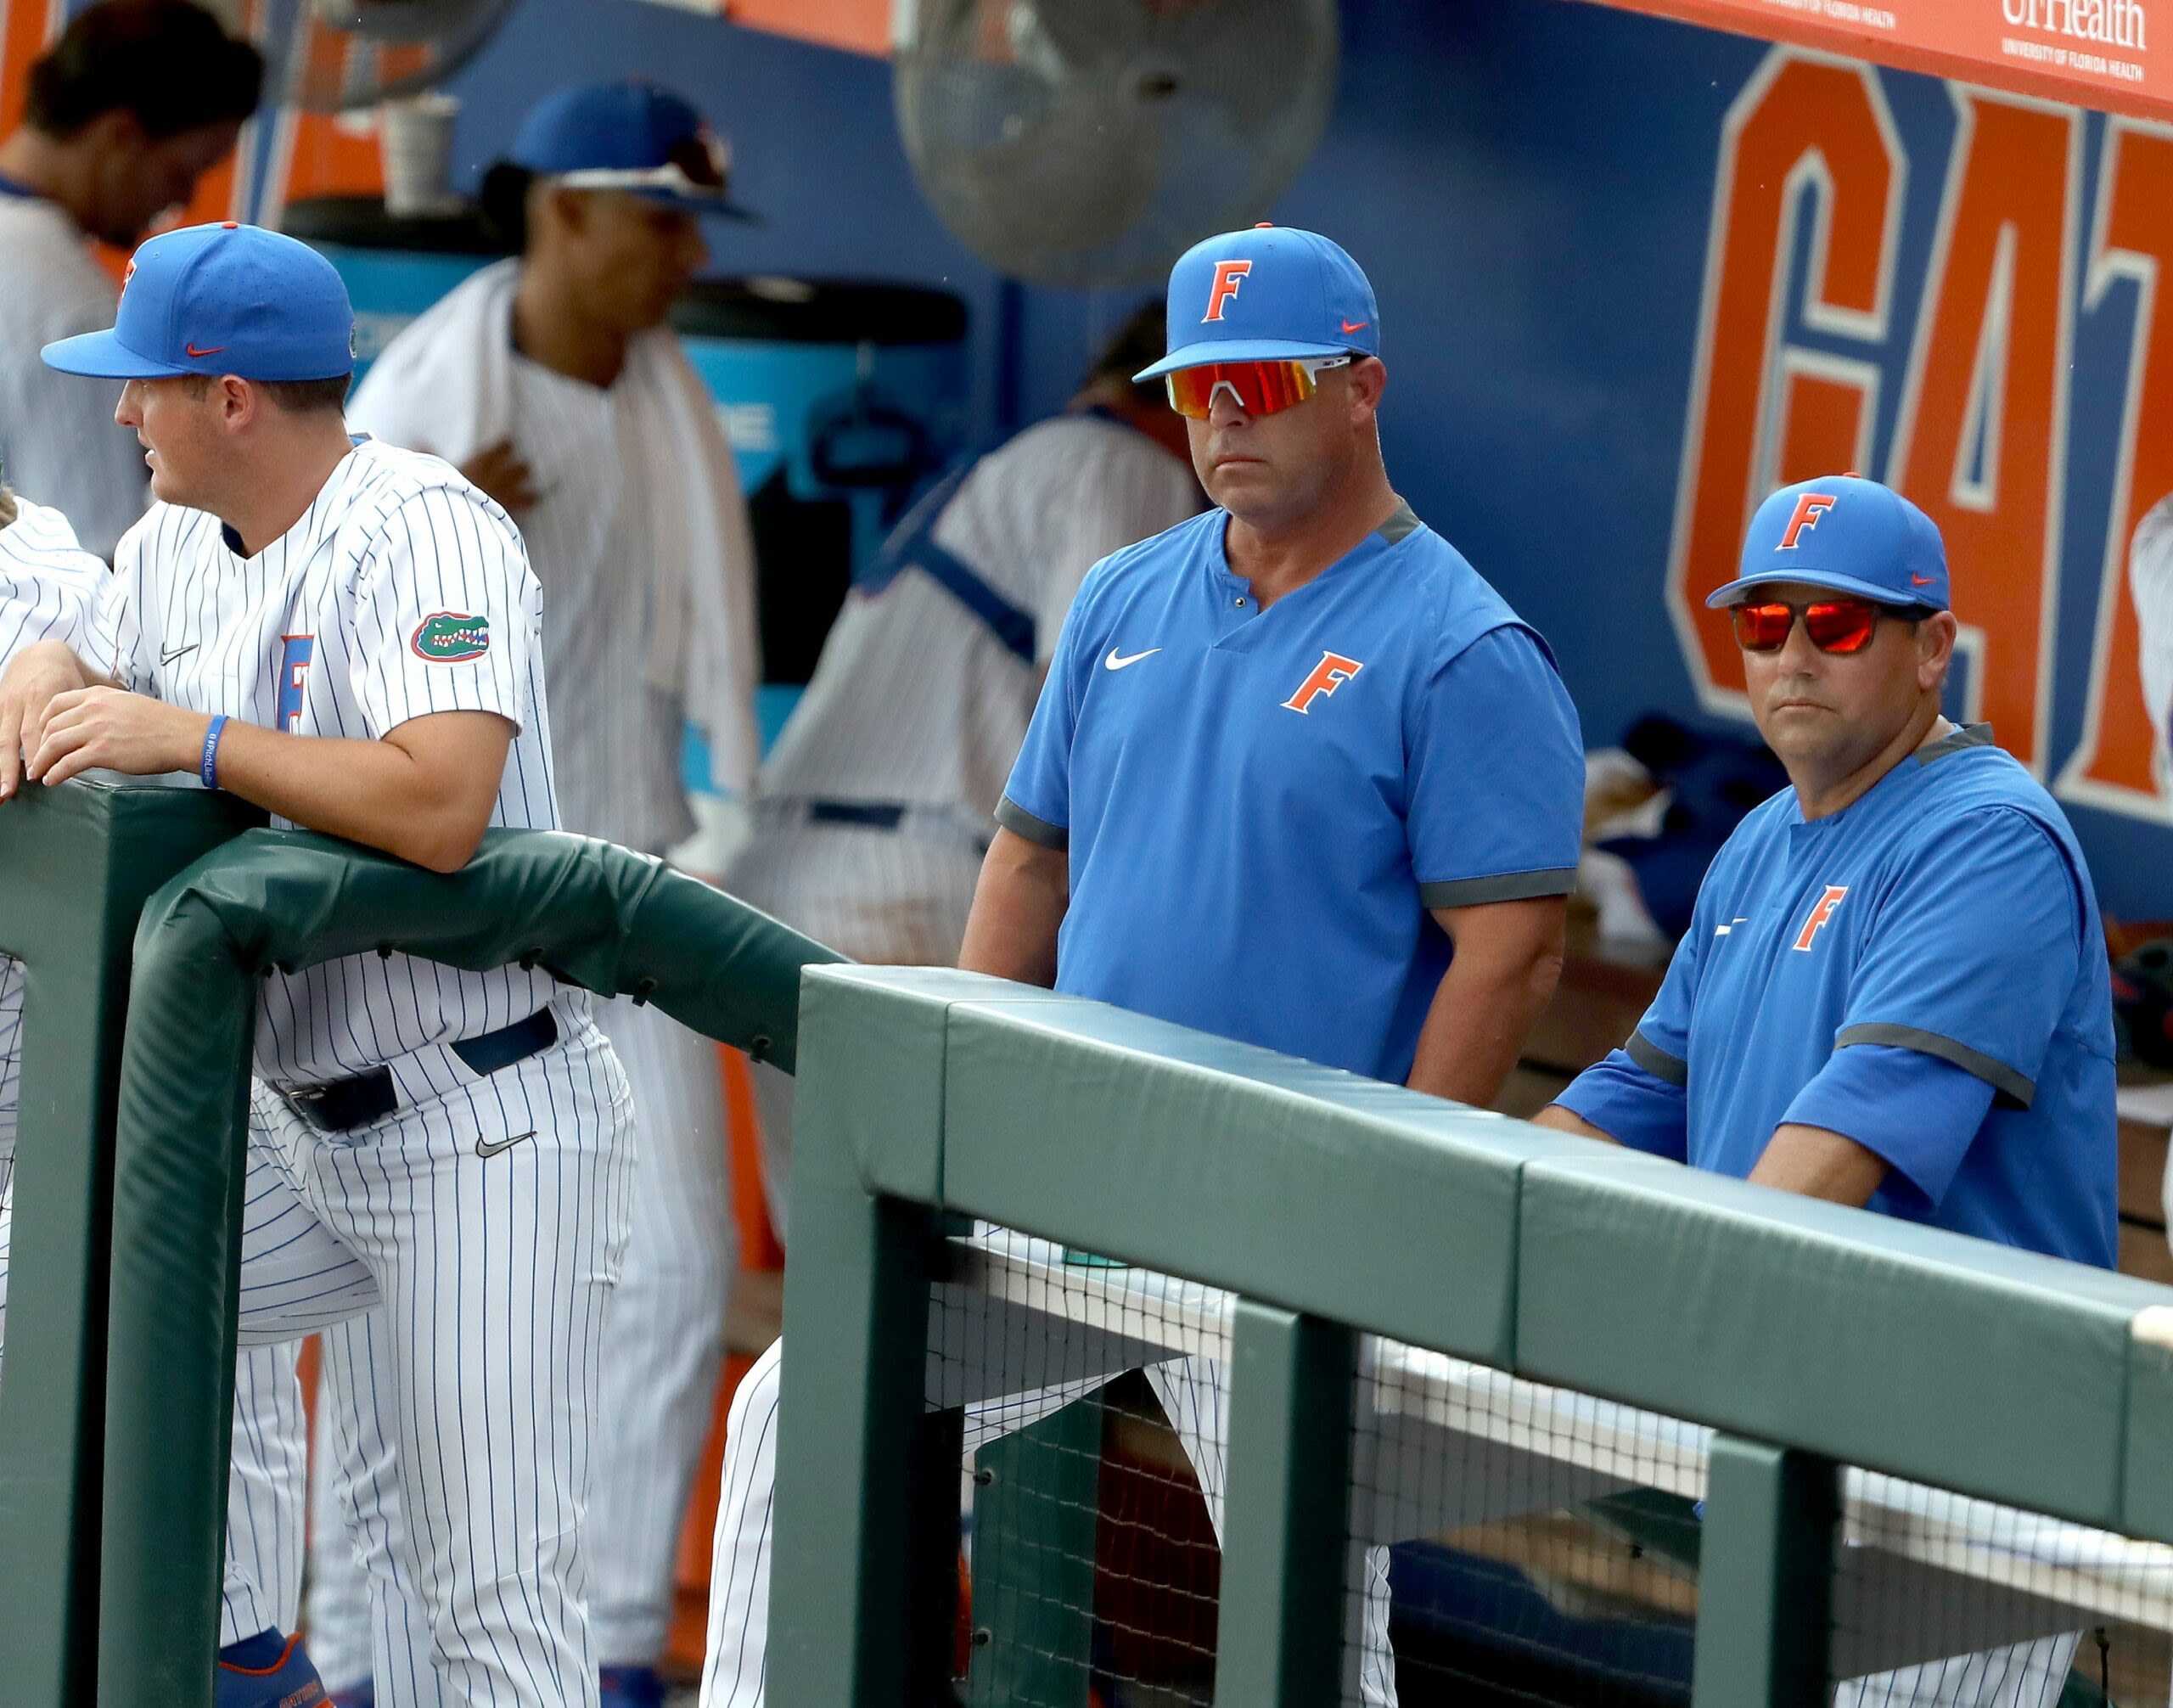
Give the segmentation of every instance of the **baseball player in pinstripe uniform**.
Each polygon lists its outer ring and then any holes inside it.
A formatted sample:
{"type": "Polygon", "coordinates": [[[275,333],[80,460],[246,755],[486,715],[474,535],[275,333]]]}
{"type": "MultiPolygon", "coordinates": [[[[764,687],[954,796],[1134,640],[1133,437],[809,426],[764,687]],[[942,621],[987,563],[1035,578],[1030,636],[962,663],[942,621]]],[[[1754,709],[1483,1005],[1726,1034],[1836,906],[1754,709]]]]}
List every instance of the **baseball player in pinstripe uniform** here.
{"type": "MultiPolygon", "coordinates": [[[[1215,509],[1097,564],[1071,604],[1023,747],[1004,788],[959,959],[963,968],[1057,989],[1483,1106],[1494,1098],[1555,984],[1580,837],[1583,765],[1576,716],[1542,640],[1389,485],[1376,428],[1385,376],[1373,291],[1351,257],[1317,233],[1267,227],[1209,239],[1178,260],[1167,294],[1169,352],[1138,377],[1164,378],[1215,509]]],[[[736,1708],[763,1700],[780,1342],[750,1373],[727,1441],[704,1708],[736,1708]]],[[[1213,1360],[1160,1363],[1146,1372],[1221,1527],[1227,1423],[1223,1374],[1213,1360]]],[[[1385,1548],[1353,1560],[1346,1689],[1378,1708],[1395,1703],[1385,1548]]],[[[966,1408],[969,1447],[1028,1424],[1098,1384],[1015,1392],[966,1408]]]]}
{"type": "MultiPolygon", "coordinates": [[[[512,169],[493,171],[492,199],[522,198],[525,253],[472,278],[397,336],[357,390],[348,419],[383,441],[445,453],[515,515],[548,604],[544,660],[558,698],[552,760],[566,828],[660,854],[694,829],[679,759],[688,720],[705,730],[718,784],[742,795],[753,781],[755,636],[752,545],[735,468],[710,396],[664,318],[706,256],[697,215],[727,211],[722,156],[691,104],[653,84],[625,80],[559,91],[541,103],[518,133],[512,169]]],[[[738,1263],[719,1065],[714,1044],[649,1008],[620,999],[596,1008],[632,1087],[642,1138],[632,1188],[633,1226],[603,1351],[602,1394],[612,1423],[610,1450],[597,1460],[590,1509],[592,1620],[606,1708],[637,1708],[662,1700],[656,1672],[675,1601],[674,1565],[688,1488],[711,1423],[728,1291],[738,1263]]],[[[322,1492],[309,1620],[312,1650],[338,1701],[368,1702],[368,1591],[330,1525],[322,1492]]],[[[385,1571],[386,1441],[365,1378],[384,1326],[368,1318],[327,1334],[328,1382],[351,1391],[362,1434],[340,1480],[368,1537],[367,1569],[385,1571]]]]}
{"type": "MultiPolygon", "coordinates": [[[[83,655],[49,643],[29,649],[0,680],[0,798],[96,767],[139,775],[192,772],[294,823],[346,837],[442,872],[464,864],[488,825],[555,826],[537,586],[506,514],[440,460],[349,438],[340,408],[351,363],[351,308],[331,265],[291,239],[232,223],[171,232],[138,250],[114,329],[49,347],[53,366],[125,380],[118,418],[147,445],[155,507],[124,539],[83,655]]],[[[366,955],[267,980],[257,1034],[242,1242],[241,1331],[245,1345],[287,1340],[376,1307],[387,1325],[403,1596],[378,1605],[376,1677],[388,1702],[595,1705],[598,1665],[587,1629],[582,1537],[604,1309],[625,1239],[631,1095],[582,995],[519,967],[471,975],[399,956],[366,955]]]]}
{"type": "MultiPolygon", "coordinates": [[[[248,1708],[283,1700],[306,1684],[306,1663],[266,1667],[257,1657],[274,1646],[260,1640],[261,1633],[293,1630],[300,1587],[306,1444],[306,1421],[295,1376],[295,1346],[286,1345],[250,1349],[238,1362],[221,1638],[225,1660],[219,1675],[218,1708],[248,1708]]],[[[81,548],[68,520],[56,510],[25,501],[0,484],[0,666],[41,641],[81,647],[107,577],[104,563],[81,548]]],[[[20,1067],[22,986],[20,963],[0,956],[0,1216],[11,1202],[20,1067]]],[[[0,1250],[0,1296],[4,1295],[6,1261],[0,1250]]],[[[284,1638],[275,1652],[287,1662],[284,1638]]]]}
{"type": "MultiPolygon", "coordinates": [[[[950,965],[956,961],[992,814],[1069,606],[1089,567],[1109,553],[1163,531],[1200,508],[1181,422],[1156,389],[1137,387],[1130,377],[1163,349],[1163,309],[1159,301],[1130,317],[1095,362],[1069,407],[956,469],[904,518],[849,598],[826,643],[812,678],[761,770],[752,831],[723,878],[727,890],[861,962],[950,965]]],[[[792,1077],[757,1063],[766,1194],[773,1228],[786,1238],[792,1077]]]]}

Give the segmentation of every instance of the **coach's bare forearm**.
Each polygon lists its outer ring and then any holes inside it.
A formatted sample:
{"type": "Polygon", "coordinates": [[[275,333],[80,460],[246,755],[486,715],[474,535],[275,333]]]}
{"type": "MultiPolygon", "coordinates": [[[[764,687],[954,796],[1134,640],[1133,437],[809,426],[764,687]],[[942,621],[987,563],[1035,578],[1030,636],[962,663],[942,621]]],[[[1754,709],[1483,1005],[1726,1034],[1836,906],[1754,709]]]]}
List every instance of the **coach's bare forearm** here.
{"type": "Polygon", "coordinates": [[[1058,934],[1068,905],[1068,853],[1038,845],[1007,829],[999,829],[983,862],[958,962],[962,969],[1047,987],[1054,984],[1058,934]]]}
{"type": "Polygon", "coordinates": [[[1551,1104],[1530,1118],[1533,1124],[1585,1138],[1611,1143],[1620,1143],[1613,1136],[1591,1123],[1561,1104],[1551,1104]]]}
{"type": "Polygon", "coordinates": [[[1856,1207],[1864,1206],[1885,1180],[1889,1166],[1884,1159],[1854,1140],[1829,1130],[1802,1124],[1783,1123],[1777,1127],[1749,1177],[1754,1183],[1856,1207]]]}
{"type": "Polygon", "coordinates": [[[1519,1058],[1530,1029],[1553,997],[1562,968],[1566,904],[1558,896],[1438,911],[1435,917],[1453,939],[1455,956],[1436,992],[1420,1036],[1408,1084],[1412,1088],[1480,1107],[1492,1104],[1519,1058]]]}

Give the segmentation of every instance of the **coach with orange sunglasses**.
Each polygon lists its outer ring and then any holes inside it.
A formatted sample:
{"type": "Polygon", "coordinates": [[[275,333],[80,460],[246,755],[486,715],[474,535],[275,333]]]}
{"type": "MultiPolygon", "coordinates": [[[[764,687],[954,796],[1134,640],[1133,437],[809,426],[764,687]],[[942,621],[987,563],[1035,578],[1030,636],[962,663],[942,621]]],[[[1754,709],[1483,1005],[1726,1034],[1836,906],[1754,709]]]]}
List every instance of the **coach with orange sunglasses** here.
{"type": "Polygon", "coordinates": [[[1738,578],[1708,600],[1730,612],[1759,728],[1794,784],[1749,814],[1715,857],[1659,997],[1624,1048],[1580,1077],[1539,1121],[1715,1171],[2104,1267],[2115,1261],[2114,1053],[2106,952],[2089,874],[2064,813],[1984,726],[1955,727],[1940,711],[1957,638],[1943,545],[1931,520],[1906,499],[1872,480],[1839,475],[1784,488],[1755,514],[1738,578]]]}

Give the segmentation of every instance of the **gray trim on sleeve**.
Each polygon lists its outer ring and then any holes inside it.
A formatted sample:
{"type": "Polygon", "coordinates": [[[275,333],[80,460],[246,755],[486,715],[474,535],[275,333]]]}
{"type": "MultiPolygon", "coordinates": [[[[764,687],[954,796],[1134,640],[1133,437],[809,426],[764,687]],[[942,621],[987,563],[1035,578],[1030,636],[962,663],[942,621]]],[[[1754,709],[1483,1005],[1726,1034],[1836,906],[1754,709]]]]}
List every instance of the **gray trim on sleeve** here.
{"type": "Polygon", "coordinates": [[[998,825],[1039,846],[1058,851],[1068,851],[1069,834],[1067,827],[1053,824],[1025,811],[1006,795],[999,801],[993,815],[998,825]]]}
{"type": "Polygon", "coordinates": [[[1429,909],[1462,907],[1508,901],[1569,895],[1575,889],[1575,867],[1506,874],[1419,885],[1421,903],[1429,909]]]}
{"type": "Polygon", "coordinates": [[[1912,1050],[1946,1060],[1988,1084],[2015,1106],[2027,1110],[2034,1100],[2034,1082],[1997,1059],[1940,1034],[1916,1027],[1887,1023],[1863,1023],[1845,1028],[1836,1037],[1836,1048],[1863,1044],[1888,1046],[1912,1050]]]}
{"type": "Polygon", "coordinates": [[[1687,1062],[1660,1048],[1645,1037],[1642,1031],[1633,1031],[1622,1048],[1637,1066],[1654,1076],[1679,1088],[1687,1087],[1687,1062]]]}

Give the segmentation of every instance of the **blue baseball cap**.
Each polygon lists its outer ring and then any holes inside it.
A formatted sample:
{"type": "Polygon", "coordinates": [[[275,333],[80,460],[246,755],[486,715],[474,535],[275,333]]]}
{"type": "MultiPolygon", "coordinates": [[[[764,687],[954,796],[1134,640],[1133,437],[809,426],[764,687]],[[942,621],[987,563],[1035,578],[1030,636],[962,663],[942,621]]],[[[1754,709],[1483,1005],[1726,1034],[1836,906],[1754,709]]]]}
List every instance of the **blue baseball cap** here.
{"type": "Polygon", "coordinates": [[[1766,498],[1754,514],[1742,553],[1739,577],[1712,593],[1705,603],[1713,609],[1741,602],[1745,594],[1770,583],[1798,582],[1895,605],[1942,611],[1951,607],[1949,573],[1941,536],[1921,508],[1884,485],[1854,475],[1822,477],[1783,487],[1766,498]]]}
{"type": "Polygon", "coordinates": [[[688,211],[750,221],[756,217],[728,199],[729,150],[690,102],[657,84],[635,78],[558,89],[532,109],[519,127],[510,157],[514,165],[574,188],[620,189],[688,211]]]}
{"type": "Polygon", "coordinates": [[[120,379],[231,374],[261,382],[330,379],[352,373],[353,313],[346,288],[331,262],[295,239],[254,226],[227,222],[181,228],[152,238],[138,247],[128,265],[114,327],[45,345],[41,354],[47,365],[65,373],[120,379]]]}
{"type": "Polygon", "coordinates": [[[1328,357],[1349,354],[1378,356],[1380,349],[1378,308],[1370,283],[1347,251],[1325,237],[1300,229],[1266,224],[1208,239],[1185,252],[1171,270],[1167,301],[1168,354],[1134,377],[1141,382],[1182,368],[1215,362],[1328,357]]]}

